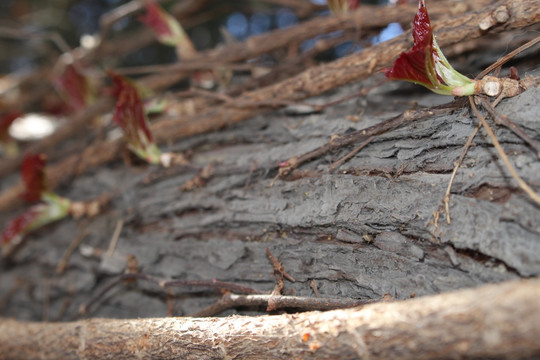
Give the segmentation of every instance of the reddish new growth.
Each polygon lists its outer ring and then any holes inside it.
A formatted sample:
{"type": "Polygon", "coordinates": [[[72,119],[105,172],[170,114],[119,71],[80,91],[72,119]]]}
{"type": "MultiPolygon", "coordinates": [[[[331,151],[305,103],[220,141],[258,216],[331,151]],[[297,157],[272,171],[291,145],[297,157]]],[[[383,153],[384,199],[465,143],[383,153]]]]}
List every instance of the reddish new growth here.
{"type": "Polygon", "coordinates": [[[79,111],[85,108],[93,99],[92,87],[87,77],[84,76],[73,64],[69,64],[65,68],[64,72],[59,76],[53,79],[53,83],[60,94],[67,104],[75,111],[79,111]]]}
{"type": "Polygon", "coordinates": [[[11,221],[8,225],[4,230],[2,234],[1,243],[4,246],[9,243],[15,238],[21,234],[27,229],[39,218],[40,214],[39,210],[43,205],[37,205],[31,208],[27,211],[21,214],[11,221]]]}
{"type": "Polygon", "coordinates": [[[44,173],[46,157],[44,154],[30,154],[25,157],[22,164],[21,173],[25,188],[25,192],[22,196],[27,202],[35,202],[40,200],[43,193],[47,190],[45,182],[45,171],[44,173]]]}
{"type": "Polygon", "coordinates": [[[158,35],[162,36],[166,36],[173,35],[173,32],[169,24],[166,20],[165,14],[163,10],[156,4],[152,2],[146,3],[146,12],[145,16],[140,16],[139,20],[154,30],[158,35]]]}
{"type": "Polygon", "coordinates": [[[427,74],[428,73],[426,61],[426,58],[430,57],[433,50],[432,38],[432,30],[428,14],[424,4],[420,2],[418,11],[414,19],[412,33],[414,41],[414,46],[409,52],[403,52],[395,62],[394,67],[386,70],[386,76],[391,79],[408,79],[423,84],[429,84],[430,80],[427,74]]]}
{"type": "Polygon", "coordinates": [[[22,115],[21,113],[17,112],[9,112],[4,114],[0,115],[0,153],[4,153],[8,157],[15,157],[18,153],[18,149],[16,141],[11,136],[9,133],[9,129],[12,124],[16,119],[22,115]]]}
{"type": "Polygon", "coordinates": [[[160,162],[160,152],[153,142],[152,135],[148,127],[147,119],[142,102],[137,89],[133,83],[127,79],[108,70],[108,74],[113,81],[112,93],[117,99],[117,101],[113,118],[115,122],[123,131],[130,149],[140,157],[151,163],[156,164],[160,162]]]}
{"type": "Polygon", "coordinates": [[[424,0],[419,0],[419,8],[414,20],[412,32],[414,43],[413,48],[407,52],[403,52],[395,62],[393,68],[386,69],[385,73],[388,78],[392,80],[400,80],[407,81],[422,85],[439,94],[461,96],[474,94],[474,81],[462,75],[452,68],[439,47],[434,37],[427,10],[425,5],[424,0]]]}
{"type": "Polygon", "coordinates": [[[158,41],[165,45],[177,47],[176,48],[179,58],[188,58],[192,57],[196,54],[196,50],[193,44],[179,22],[171,15],[165,11],[159,6],[152,2],[146,3],[146,15],[139,17],[139,20],[153,29],[157,36],[158,41]]]}
{"type": "Polygon", "coordinates": [[[40,201],[25,212],[18,216],[9,223],[1,235],[1,246],[4,253],[14,246],[18,245],[24,236],[40,227],[63,218],[69,214],[71,204],[70,200],[61,197],[51,192],[46,188],[45,179],[45,155],[41,154],[27,155],[23,160],[21,172],[22,177],[26,190],[22,195],[26,200],[31,202],[40,201]]]}

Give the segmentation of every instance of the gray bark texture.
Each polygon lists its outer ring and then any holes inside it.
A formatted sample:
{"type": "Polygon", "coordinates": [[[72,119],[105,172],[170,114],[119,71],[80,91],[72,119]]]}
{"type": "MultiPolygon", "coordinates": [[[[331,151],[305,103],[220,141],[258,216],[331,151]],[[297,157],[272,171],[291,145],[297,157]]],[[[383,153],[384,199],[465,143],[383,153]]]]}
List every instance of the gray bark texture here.
{"type": "MultiPolygon", "coordinates": [[[[136,256],[141,272],[159,277],[193,280],[215,279],[238,283],[264,291],[271,291],[275,280],[264,249],[268,247],[297,281],[285,286],[297,296],[314,296],[309,283],[315,279],[321,296],[377,300],[387,293],[399,300],[488,283],[540,274],[540,213],[537,206],[517,188],[482,131],[477,135],[452,188],[449,226],[441,216],[437,232],[432,220],[446,189],[453,164],[478,121],[465,109],[419,121],[380,136],[334,173],[328,171],[329,165],[351,151],[351,147],[331,153],[304,165],[284,179],[276,179],[275,164],[327,143],[331,136],[376,124],[412,106],[401,100],[415,98],[422,107],[452,99],[430,94],[408,84],[388,83],[365,97],[326,109],[324,113],[292,116],[286,110],[263,115],[220,132],[188,138],[172,149],[197,148],[192,163],[202,166],[214,163],[211,177],[205,186],[184,192],[179,188],[198,173],[187,169],[172,175],[156,167],[130,166],[118,161],[91,174],[80,176],[59,193],[73,199],[87,199],[113,189],[120,192],[106,211],[83,225],[69,219],[49,226],[32,235],[13,259],[16,265],[4,266],[0,290],[5,295],[2,314],[23,320],[68,319],[113,276],[124,272],[127,254],[136,256]],[[77,250],[70,259],[68,270],[62,275],[54,274],[58,261],[83,226],[88,233],[80,248],[102,249],[101,256],[86,258],[77,250]],[[113,254],[106,253],[118,220],[125,221],[113,254]],[[365,110],[359,121],[351,121],[351,117],[365,110]]],[[[166,294],[159,287],[140,281],[136,286],[119,287],[102,299],[90,316],[112,318],[166,316],[166,294]]],[[[540,126],[538,120],[540,89],[534,87],[514,98],[505,100],[496,108],[539,139],[540,126]]],[[[523,178],[536,189],[540,184],[540,164],[531,150],[505,128],[497,127],[495,132],[523,178]]],[[[214,302],[220,294],[199,289],[175,289],[175,315],[189,315],[214,302]]],[[[357,91],[361,83],[312,100],[316,103],[335,99],[357,91]]]]}

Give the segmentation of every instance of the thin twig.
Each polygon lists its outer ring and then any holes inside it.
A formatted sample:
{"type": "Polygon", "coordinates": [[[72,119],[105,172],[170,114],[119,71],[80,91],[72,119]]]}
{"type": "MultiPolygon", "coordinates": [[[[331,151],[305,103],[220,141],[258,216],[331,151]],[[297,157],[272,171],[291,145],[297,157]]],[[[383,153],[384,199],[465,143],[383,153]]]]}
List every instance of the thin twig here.
{"type": "Polygon", "coordinates": [[[371,90],[380,86],[388,80],[385,77],[383,80],[377,81],[374,85],[367,87],[363,88],[357,92],[348,95],[330,102],[321,105],[317,105],[317,110],[322,110],[328,107],[339,104],[346,101],[357,98],[361,96],[366,96],[371,90]]]}
{"type": "Polygon", "coordinates": [[[354,149],[346,155],[337,161],[331,164],[330,167],[330,172],[333,172],[339,168],[343,163],[351,158],[355,155],[362,149],[370,143],[375,137],[376,136],[372,136],[367,139],[354,149]]]}
{"type": "Polygon", "coordinates": [[[269,249],[270,248],[266,248],[266,253],[268,257],[271,262],[274,269],[274,273],[278,273],[282,275],[285,278],[292,282],[296,281],[293,277],[286,272],[284,267],[272,254],[269,249]]]}
{"type": "Polygon", "coordinates": [[[56,274],[63,274],[68,265],[68,262],[70,257],[84,239],[89,233],[87,226],[89,224],[89,220],[87,218],[80,227],[80,229],[75,239],[71,243],[68,248],[63,255],[56,268],[56,274]]]}
{"type": "Polygon", "coordinates": [[[139,273],[125,273],[120,275],[109,283],[87,302],[79,307],[79,311],[78,315],[83,315],[88,313],[93,305],[102,298],[111,290],[120,283],[132,280],[141,280],[156,284],[162,288],[167,289],[174,287],[199,287],[221,289],[232,291],[245,294],[259,294],[263,292],[252,288],[233,283],[221,281],[215,279],[211,280],[184,280],[180,279],[172,280],[168,280],[156,277],[151,275],[139,273]]]}
{"type": "Polygon", "coordinates": [[[496,123],[501,124],[505,126],[511,130],[518,136],[526,142],[536,151],[537,157],[540,157],[540,144],[531,137],[522,129],[516,124],[509,119],[506,115],[502,115],[497,112],[490,103],[488,99],[484,97],[478,97],[480,105],[486,109],[494,119],[496,123]]]}
{"type": "MultiPolygon", "coordinates": [[[[449,206],[451,190],[452,185],[458,170],[462,164],[468,150],[471,145],[473,140],[481,126],[481,124],[478,124],[468,139],[462,150],[462,151],[457,161],[454,162],[454,168],[448,184],[447,189],[443,198],[441,201],[441,205],[438,210],[439,214],[444,203],[444,210],[445,208],[447,224],[451,223],[450,213],[449,206]]],[[[435,227],[438,228],[437,222],[438,220],[438,215],[436,218],[435,227]]]]}
{"type": "Polygon", "coordinates": [[[481,79],[492,71],[503,65],[518,54],[540,42],[540,36],[537,37],[516,49],[504,56],[499,59],[476,76],[475,79],[481,79]]]}
{"type": "Polygon", "coordinates": [[[192,88],[186,91],[178,94],[182,95],[186,94],[189,95],[193,94],[202,96],[223,101],[226,105],[231,107],[238,108],[269,107],[274,108],[278,108],[284,106],[296,106],[300,105],[310,107],[317,111],[318,106],[313,104],[298,102],[283,100],[273,100],[249,101],[241,101],[222,93],[218,93],[198,88],[192,88]]]}
{"type": "Polygon", "coordinates": [[[300,309],[304,311],[340,309],[360,306],[375,302],[371,300],[345,299],[304,297],[294,296],[278,296],[270,294],[248,295],[240,295],[227,293],[217,302],[193,315],[195,317],[200,317],[213,316],[222,312],[227,309],[242,306],[263,306],[270,307],[270,301],[272,304],[272,310],[287,308],[293,308],[300,309]]]}
{"type": "Polygon", "coordinates": [[[397,128],[411,122],[432,116],[444,114],[455,109],[463,106],[463,100],[459,99],[450,103],[431,108],[415,110],[408,110],[397,116],[372,126],[343,135],[339,136],[334,136],[328,143],[301,155],[291,157],[290,159],[282,163],[278,175],[281,177],[288,175],[293,170],[302,164],[319,157],[331,151],[372,136],[378,135],[390,130],[397,128]]]}
{"type": "Polygon", "coordinates": [[[59,33],[53,31],[49,31],[37,32],[32,33],[22,29],[9,28],[5,27],[0,27],[0,37],[19,39],[38,39],[49,40],[55,44],[62,53],[67,54],[71,54],[71,48],[59,33]]]}
{"type": "Polygon", "coordinates": [[[119,220],[118,220],[114,231],[110,241],[108,250],[107,251],[106,256],[112,256],[116,247],[119,237],[123,227],[124,221],[125,220],[121,219],[119,220]]]}
{"type": "Polygon", "coordinates": [[[469,96],[469,101],[474,112],[481,122],[497,151],[501,159],[504,163],[511,175],[516,181],[521,189],[535,202],[540,205],[540,196],[521,178],[512,165],[492,130],[487,123],[484,117],[478,110],[475,104],[472,96],[469,96]]]}

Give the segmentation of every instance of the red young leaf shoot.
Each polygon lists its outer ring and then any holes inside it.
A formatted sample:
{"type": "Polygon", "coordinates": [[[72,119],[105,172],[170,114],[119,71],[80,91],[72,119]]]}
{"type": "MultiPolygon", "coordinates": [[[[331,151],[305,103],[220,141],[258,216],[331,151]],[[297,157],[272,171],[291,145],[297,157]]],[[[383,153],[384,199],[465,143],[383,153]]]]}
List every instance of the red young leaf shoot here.
{"type": "Polygon", "coordinates": [[[16,141],[13,139],[9,133],[9,129],[12,124],[16,119],[22,115],[21,113],[17,112],[10,112],[0,115],[0,148],[1,152],[5,153],[8,157],[15,157],[18,153],[18,149],[16,141]]]}
{"type": "Polygon", "coordinates": [[[138,91],[135,85],[129,80],[109,70],[108,74],[113,81],[112,93],[117,99],[113,119],[117,125],[121,128],[128,143],[129,148],[137,155],[148,162],[154,164],[160,163],[160,157],[161,153],[153,141],[152,135],[148,127],[148,120],[138,91]]]}
{"type": "Polygon", "coordinates": [[[68,215],[71,207],[71,201],[48,191],[45,182],[45,163],[46,157],[42,154],[30,154],[24,158],[21,171],[23,180],[26,190],[23,196],[26,200],[32,202],[41,201],[11,221],[4,230],[1,236],[1,245],[4,253],[9,246],[18,244],[24,235],[40,227],[63,218],[68,215]]]}
{"type": "Polygon", "coordinates": [[[43,194],[47,189],[45,181],[45,166],[46,156],[43,154],[27,154],[23,160],[21,168],[21,173],[25,188],[25,192],[22,196],[27,202],[35,202],[40,200],[43,194]]]}
{"type": "Polygon", "coordinates": [[[139,20],[151,28],[156,32],[159,37],[173,37],[175,32],[170,22],[169,16],[160,6],[153,2],[148,2],[145,7],[146,11],[145,15],[139,17],[139,20]]]}
{"type": "Polygon", "coordinates": [[[34,221],[38,218],[40,213],[39,209],[45,205],[40,204],[31,208],[25,212],[21,214],[11,221],[8,225],[4,230],[2,234],[1,241],[2,246],[6,245],[12,242],[16,237],[21,236],[29,231],[28,229],[34,221]]]}
{"type": "Polygon", "coordinates": [[[403,52],[395,62],[393,67],[385,70],[386,76],[392,80],[400,80],[412,82],[426,87],[436,93],[446,95],[463,96],[475,94],[475,82],[454,70],[447,60],[438,45],[435,39],[424,0],[419,0],[419,9],[414,19],[412,33],[414,41],[414,46],[409,52],[403,52]]]}
{"type": "Polygon", "coordinates": [[[139,20],[154,30],[157,36],[158,41],[165,45],[177,47],[177,52],[179,57],[189,57],[196,53],[195,48],[189,37],[179,22],[174,17],[163,10],[160,6],[153,2],[148,2],[146,5],[146,15],[139,17],[139,20]]]}
{"type": "Polygon", "coordinates": [[[82,110],[94,100],[94,89],[88,77],[82,74],[79,69],[72,64],[68,64],[61,75],[53,79],[53,83],[60,95],[71,109],[74,111],[78,111],[82,110]]]}
{"type": "Polygon", "coordinates": [[[26,211],[18,216],[9,223],[3,232],[1,238],[1,245],[3,252],[8,246],[18,244],[25,235],[47,224],[60,220],[69,214],[71,203],[69,199],[63,198],[51,193],[48,193],[43,196],[43,203],[36,204],[26,211]]]}

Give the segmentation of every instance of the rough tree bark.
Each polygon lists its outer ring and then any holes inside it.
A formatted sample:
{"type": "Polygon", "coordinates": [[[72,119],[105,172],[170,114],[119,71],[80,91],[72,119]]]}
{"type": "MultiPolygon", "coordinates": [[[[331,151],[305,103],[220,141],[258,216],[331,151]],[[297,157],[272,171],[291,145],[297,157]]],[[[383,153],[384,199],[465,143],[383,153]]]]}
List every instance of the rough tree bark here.
{"type": "MultiPolygon", "coordinates": [[[[141,272],[163,278],[231,281],[265,292],[271,292],[276,282],[265,249],[269,247],[297,282],[286,282],[285,291],[300,296],[315,296],[313,288],[323,297],[379,300],[387,294],[399,300],[540,275],[540,208],[517,188],[481,130],[454,182],[450,205],[451,225],[441,218],[436,226],[432,214],[438,209],[456,159],[478,121],[466,106],[425,118],[379,136],[335,172],[329,166],[350,152],[357,144],[328,153],[303,165],[284,178],[278,178],[278,163],[328,143],[333,135],[345,134],[377,124],[415,106],[426,107],[453,101],[405,83],[384,83],[362,96],[317,112],[298,112],[295,106],[272,112],[220,104],[186,119],[161,119],[152,127],[167,150],[189,152],[192,166],[166,170],[141,164],[129,165],[119,160],[120,141],[90,146],[84,159],[71,154],[50,169],[60,185],[59,194],[79,201],[110,192],[117,194],[108,208],[91,220],[65,220],[34,233],[10,262],[1,262],[0,315],[22,321],[69,320],[78,314],[79,307],[125,270],[127,254],[137,257],[141,272]],[[74,238],[82,238],[81,250],[73,253],[63,274],[55,273],[58,263],[74,238]],[[116,246],[108,252],[111,238],[119,222],[123,223],[116,246]],[[94,164],[82,172],[70,167],[82,163],[94,164]],[[220,132],[202,133],[226,125],[220,132]],[[200,176],[206,166],[208,176],[200,176]]],[[[119,320],[42,324],[0,321],[0,349],[38,351],[50,343],[14,342],[20,332],[64,331],[69,337],[84,328],[88,336],[99,336],[95,323],[121,331],[127,328],[152,334],[145,341],[158,341],[155,328],[156,324],[206,326],[216,333],[214,338],[188,333],[192,342],[205,342],[191,353],[231,340],[222,329],[260,321],[278,331],[289,325],[296,344],[285,357],[327,358],[337,350],[342,358],[413,356],[424,348],[425,357],[514,358],[538,355],[538,346],[524,340],[538,338],[538,281],[489,287],[482,290],[415,299],[410,302],[372,305],[359,310],[254,318],[143,320],[139,323],[119,320]],[[363,333],[361,322],[371,313],[389,332],[390,340],[363,333]],[[413,336],[405,320],[426,330],[426,338],[413,336]],[[311,321],[311,336],[302,343],[301,321],[311,321]],[[496,341],[509,347],[497,353],[496,341]],[[443,326],[461,326],[463,334],[443,326]],[[345,339],[337,336],[344,327],[345,339]]],[[[354,54],[279,83],[241,96],[238,101],[308,100],[319,106],[374,86],[383,78],[374,70],[387,64],[411,43],[403,37],[371,50],[386,49],[391,52],[373,65],[369,54],[354,54]]],[[[155,284],[139,281],[118,286],[98,301],[87,316],[103,318],[165,317],[191,315],[214,303],[223,295],[215,291],[190,288],[163,289],[155,284]]],[[[493,33],[539,22],[538,1],[495,1],[489,8],[466,14],[462,19],[445,19],[437,29],[442,47],[468,37],[451,26],[468,24],[470,37],[482,36],[477,23],[503,2],[514,16],[494,28],[493,33]]],[[[502,101],[496,111],[508,116],[536,140],[540,139],[540,87],[532,87],[517,97],[502,101]]],[[[522,140],[503,127],[496,127],[497,136],[521,175],[535,190],[540,188],[540,161],[522,140]]],[[[501,54],[486,54],[474,68],[456,60],[469,74],[475,74],[501,54]]],[[[265,309],[252,307],[228,310],[225,314],[259,315],[265,309]]],[[[4,177],[2,196],[17,186],[17,174],[4,177]]],[[[523,63],[528,75],[539,75],[537,62],[523,63]]],[[[225,358],[224,352],[208,352],[207,358],[225,358]]],[[[240,354],[241,348],[224,348],[227,354],[240,354]]],[[[0,213],[1,224],[15,214],[0,213]]],[[[257,358],[255,352],[245,351],[245,358],[257,358]]],[[[74,348],[88,349],[74,338],[74,348]]],[[[258,352],[259,342],[251,342],[250,349],[258,352]]],[[[277,346],[275,358],[284,355],[277,346]]]]}

